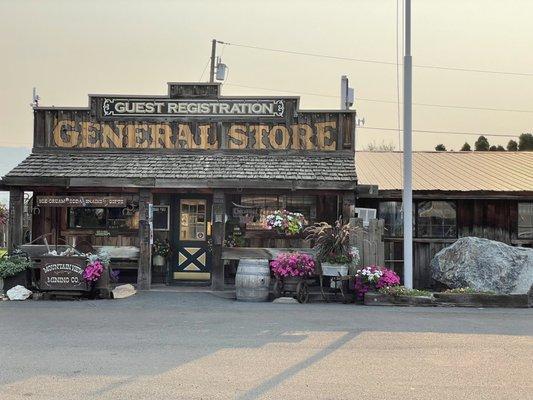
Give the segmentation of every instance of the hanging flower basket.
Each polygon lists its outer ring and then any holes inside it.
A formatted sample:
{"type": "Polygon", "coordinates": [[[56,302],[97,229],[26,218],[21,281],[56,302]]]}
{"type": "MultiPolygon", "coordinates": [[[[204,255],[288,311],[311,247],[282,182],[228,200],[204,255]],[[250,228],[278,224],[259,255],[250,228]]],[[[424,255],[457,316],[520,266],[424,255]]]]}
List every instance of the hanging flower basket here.
{"type": "Polygon", "coordinates": [[[307,222],[304,216],[300,213],[287,211],[288,210],[276,210],[273,214],[267,215],[266,220],[266,224],[269,229],[275,230],[278,234],[291,236],[302,232],[304,226],[307,222]]]}

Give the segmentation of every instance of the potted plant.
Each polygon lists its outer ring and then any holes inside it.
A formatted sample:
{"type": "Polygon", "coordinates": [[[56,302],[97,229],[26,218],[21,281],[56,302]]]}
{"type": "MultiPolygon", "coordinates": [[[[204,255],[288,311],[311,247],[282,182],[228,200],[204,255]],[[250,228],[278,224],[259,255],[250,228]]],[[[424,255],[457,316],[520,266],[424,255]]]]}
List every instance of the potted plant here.
{"type": "Polygon", "coordinates": [[[388,288],[400,285],[400,277],[393,271],[384,267],[372,265],[363,268],[356,271],[355,280],[355,290],[358,299],[362,300],[366,292],[374,292],[384,288],[388,288]]]}
{"type": "Polygon", "coordinates": [[[108,298],[110,297],[111,287],[111,282],[113,279],[118,277],[118,271],[112,271],[110,264],[110,254],[103,250],[101,250],[96,254],[88,254],[88,263],[83,274],[84,279],[89,283],[91,290],[93,296],[99,295],[99,297],[108,298]]]}
{"type": "Polygon", "coordinates": [[[316,264],[312,256],[304,253],[295,252],[293,253],[280,253],[270,264],[271,269],[276,279],[274,285],[273,291],[275,297],[279,297],[284,293],[290,293],[295,294],[295,296],[300,303],[307,302],[309,294],[308,284],[307,280],[314,274],[316,268],[316,264]]]}
{"type": "Polygon", "coordinates": [[[3,286],[4,293],[5,292],[13,287],[18,285],[27,286],[28,284],[28,270],[31,266],[31,261],[26,257],[19,255],[14,255],[10,256],[4,255],[0,260],[0,290],[3,286]]]}
{"type": "Polygon", "coordinates": [[[310,241],[315,245],[313,246],[317,251],[317,260],[321,262],[323,276],[332,276],[347,275],[350,264],[358,265],[359,259],[359,253],[356,247],[350,246],[350,233],[352,229],[349,224],[343,225],[340,217],[333,226],[325,222],[317,223],[305,229],[307,235],[306,240],[310,241]]]}
{"type": "Polygon", "coordinates": [[[300,233],[303,229],[307,222],[304,216],[300,213],[296,212],[292,212],[285,210],[277,210],[272,214],[267,215],[266,220],[266,224],[269,229],[275,230],[278,234],[291,236],[300,233]]]}
{"type": "Polygon", "coordinates": [[[157,239],[153,245],[153,252],[152,263],[154,266],[163,267],[166,263],[166,259],[170,252],[170,245],[168,240],[163,240],[157,239]]]}

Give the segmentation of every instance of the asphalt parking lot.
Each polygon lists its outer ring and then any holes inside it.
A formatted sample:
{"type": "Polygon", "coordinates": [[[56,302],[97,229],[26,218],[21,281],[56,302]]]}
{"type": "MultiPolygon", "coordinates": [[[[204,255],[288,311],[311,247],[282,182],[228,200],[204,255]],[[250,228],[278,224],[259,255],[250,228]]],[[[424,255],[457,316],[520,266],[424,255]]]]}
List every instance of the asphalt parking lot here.
{"type": "Polygon", "coordinates": [[[370,307],[338,304],[304,304],[241,303],[205,293],[156,292],[152,291],[121,300],[79,301],[33,301],[0,303],[0,396],[1,400],[20,399],[350,399],[358,398],[398,399],[532,399],[533,393],[533,309],[489,309],[370,307]]]}

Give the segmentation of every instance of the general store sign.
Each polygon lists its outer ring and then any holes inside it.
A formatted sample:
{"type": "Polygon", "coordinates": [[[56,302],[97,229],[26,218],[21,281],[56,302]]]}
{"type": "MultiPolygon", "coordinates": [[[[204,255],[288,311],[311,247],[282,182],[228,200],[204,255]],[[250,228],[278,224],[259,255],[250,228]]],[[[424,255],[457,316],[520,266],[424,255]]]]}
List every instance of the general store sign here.
{"type": "Polygon", "coordinates": [[[102,207],[104,208],[109,207],[126,207],[126,202],[124,198],[107,196],[37,196],[37,206],[58,207],[102,207]]]}
{"type": "MultiPolygon", "coordinates": [[[[67,148],[131,148],[204,149],[221,149],[221,144],[216,125],[212,123],[192,123],[170,122],[151,123],[139,122],[133,120],[123,121],[90,121],[62,120],[55,125],[52,134],[53,146],[67,148]]],[[[330,151],[335,150],[338,137],[337,121],[332,120],[322,122],[287,124],[239,123],[227,122],[223,125],[220,137],[224,137],[228,149],[263,149],[286,150],[315,150],[330,151]]]]}
{"type": "Polygon", "coordinates": [[[111,98],[107,97],[102,99],[102,117],[135,117],[144,116],[175,117],[179,116],[184,117],[204,117],[208,116],[221,117],[284,117],[285,111],[285,104],[283,99],[271,100],[241,99],[236,100],[199,100],[151,99],[123,98],[111,98]]]}

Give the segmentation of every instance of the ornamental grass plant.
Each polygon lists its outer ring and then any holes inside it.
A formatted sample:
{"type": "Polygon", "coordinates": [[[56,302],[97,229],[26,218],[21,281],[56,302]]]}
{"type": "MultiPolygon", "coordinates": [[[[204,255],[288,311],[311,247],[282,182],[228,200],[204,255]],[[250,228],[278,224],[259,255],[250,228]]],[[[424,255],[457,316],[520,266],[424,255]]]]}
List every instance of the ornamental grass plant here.
{"type": "Polygon", "coordinates": [[[317,248],[317,259],[320,261],[335,264],[343,264],[352,263],[357,264],[359,260],[359,254],[358,250],[350,245],[350,234],[353,230],[349,224],[342,224],[342,217],[340,217],[332,226],[326,222],[319,222],[305,229],[306,237],[306,241],[311,241],[313,248],[317,248]]]}

